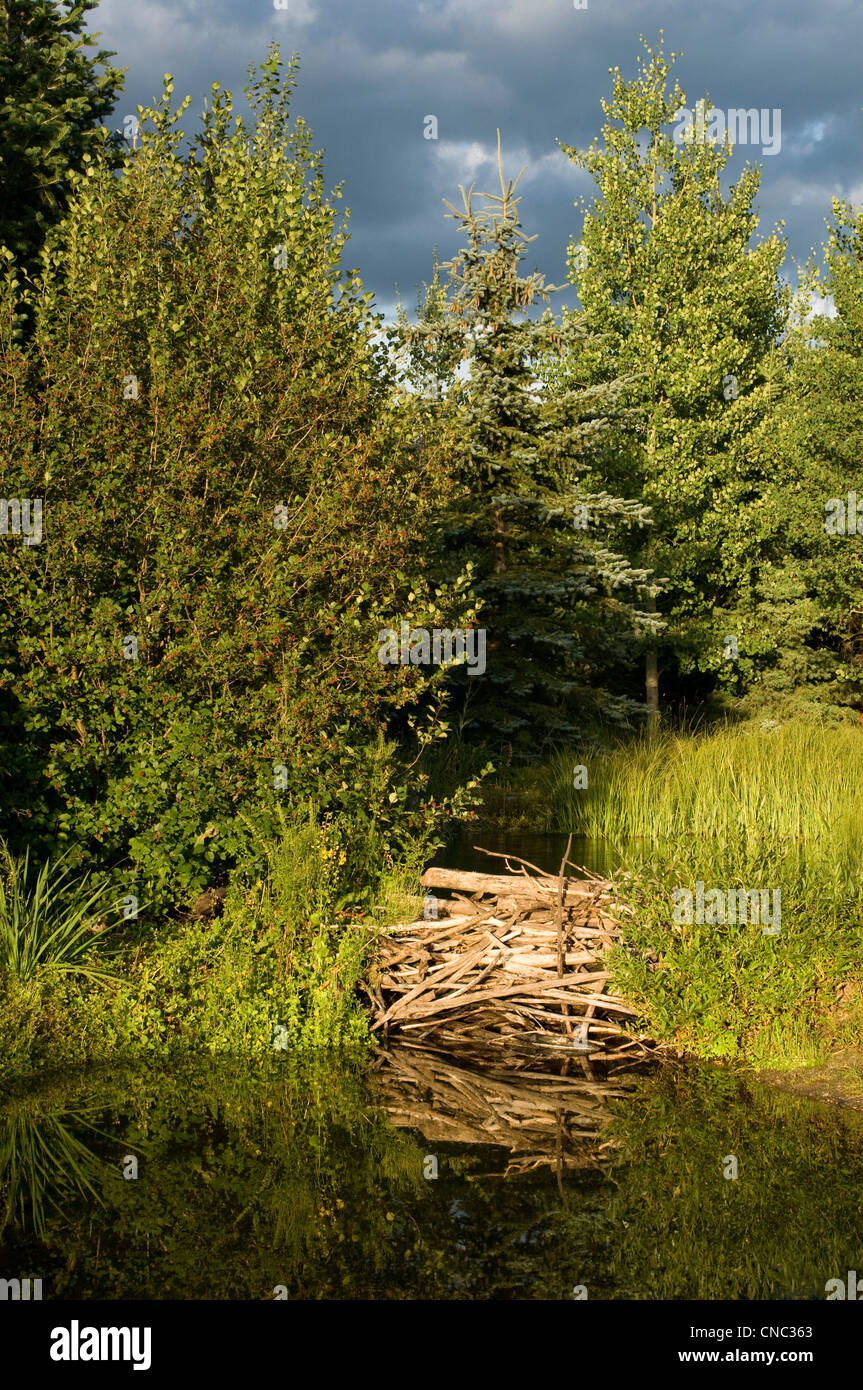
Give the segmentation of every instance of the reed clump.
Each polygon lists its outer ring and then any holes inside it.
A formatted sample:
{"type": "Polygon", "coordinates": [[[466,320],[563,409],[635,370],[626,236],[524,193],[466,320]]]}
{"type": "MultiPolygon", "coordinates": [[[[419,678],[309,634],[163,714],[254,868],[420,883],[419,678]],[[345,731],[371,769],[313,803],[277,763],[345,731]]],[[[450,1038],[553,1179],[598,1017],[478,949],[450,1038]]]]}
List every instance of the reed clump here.
{"type": "Polygon", "coordinates": [[[728,727],[707,735],[669,734],[655,740],[639,740],[596,755],[559,754],[550,768],[551,798],[556,826],[584,835],[626,839],[670,840],[683,835],[813,841],[828,834],[837,848],[857,844],[863,817],[863,730],[855,726],[791,723],[770,728],[728,727]],[[580,762],[587,768],[587,787],[573,787],[573,767],[580,762]]]}
{"type": "Polygon", "coordinates": [[[624,942],[609,962],[615,986],[657,1040],[706,1056],[737,1058],[763,1065],[794,1066],[818,1061],[838,1047],[858,1045],[863,1020],[863,879],[860,834],[863,823],[863,731],[854,726],[785,725],[758,729],[726,728],[710,735],[670,735],[583,759],[559,758],[552,776],[557,821],[580,834],[606,838],[619,869],[614,876],[617,903],[626,909],[624,942]],[[741,891],[769,895],[781,904],[781,926],[767,929],[762,920],[735,916],[729,905],[741,891]],[[588,785],[580,790],[571,786],[573,761],[586,764],[588,785]]]}

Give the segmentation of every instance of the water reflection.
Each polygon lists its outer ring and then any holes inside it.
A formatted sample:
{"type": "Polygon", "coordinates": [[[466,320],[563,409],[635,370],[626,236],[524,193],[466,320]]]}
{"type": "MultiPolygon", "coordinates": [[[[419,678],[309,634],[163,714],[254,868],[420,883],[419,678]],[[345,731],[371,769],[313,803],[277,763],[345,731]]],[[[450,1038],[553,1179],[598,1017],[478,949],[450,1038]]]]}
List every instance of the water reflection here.
{"type": "Polygon", "coordinates": [[[0,1176],[3,1198],[0,1208],[0,1239],[10,1224],[17,1221],[25,1229],[28,1225],[38,1235],[44,1235],[48,1208],[60,1209],[69,1195],[80,1195],[101,1203],[98,1187],[106,1175],[103,1164],[91,1146],[94,1139],[107,1137],[95,1128],[88,1117],[86,1104],[70,1109],[61,1098],[57,1103],[43,1096],[19,1098],[7,1106],[0,1128],[0,1176]]]}
{"type": "Polygon", "coordinates": [[[612,1120],[610,1101],[627,1096],[633,1087],[614,1081],[622,1071],[632,1074],[632,1064],[612,1064],[599,1072],[585,1060],[574,1077],[562,1066],[556,1073],[516,1072],[502,1063],[500,1056],[487,1059],[481,1069],[456,1062],[450,1055],[402,1045],[379,1055],[373,1073],[378,1083],[377,1096],[393,1126],[415,1130],[431,1144],[456,1145],[474,1148],[493,1145],[507,1161],[500,1174],[506,1177],[550,1167],[558,1176],[566,1169],[603,1169],[610,1161],[603,1133],[612,1120]]]}
{"type": "Polygon", "coordinates": [[[166,1075],[134,1067],[60,1080],[28,1096],[7,1096],[0,1113],[0,1278],[42,1278],[44,1298],[163,1298],[272,1299],[280,1288],[291,1298],[571,1298],[581,1284],[591,1298],[825,1298],[825,1282],[860,1266],[863,1255],[863,1115],[830,1109],[749,1084],[718,1068],[665,1067],[639,1070],[622,1059],[602,1071],[595,1063],[535,1072],[508,1069],[500,1059],[483,1068],[402,1045],[377,1055],[370,1068],[339,1058],[260,1069],[248,1064],[183,1066],[166,1075]]]}

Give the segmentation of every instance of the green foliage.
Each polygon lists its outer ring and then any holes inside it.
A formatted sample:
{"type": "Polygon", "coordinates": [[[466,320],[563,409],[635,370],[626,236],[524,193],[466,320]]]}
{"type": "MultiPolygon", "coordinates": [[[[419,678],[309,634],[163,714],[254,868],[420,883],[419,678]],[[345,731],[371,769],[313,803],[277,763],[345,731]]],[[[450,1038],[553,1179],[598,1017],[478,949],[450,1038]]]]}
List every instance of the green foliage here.
{"type": "Polygon", "coordinates": [[[769,556],[747,595],[741,621],[766,658],[759,663],[752,699],[761,707],[805,700],[813,705],[860,708],[863,665],[859,595],[863,574],[863,545],[848,504],[848,493],[858,494],[863,422],[863,216],[848,204],[834,199],[828,241],[819,264],[813,256],[801,280],[793,332],[789,341],[790,370],[772,427],[764,436],[772,476],[764,488],[763,532],[768,539],[769,556]],[[812,314],[812,296],[833,300],[836,315],[812,314]]]}
{"type": "Polygon", "coordinates": [[[9,494],[45,499],[42,543],[26,547],[8,535],[0,584],[0,699],[6,729],[0,777],[5,831],[14,843],[72,846],[77,857],[117,866],[159,909],[221,879],[248,853],[251,833],[275,832],[278,806],[310,798],[324,812],[353,815],[380,799],[408,837],[423,784],[380,738],[395,720],[414,749],[443,731],[441,697],[415,712],[441,672],[377,662],[377,631],[400,623],[450,626],[465,613],[457,586],[428,587],[416,549],[425,518],[448,490],[446,466],[438,451],[411,452],[416,408],[395,387],[374,336],[379,323],[357,274],[339,266],[347,235],[324,191],[321,164],[304,121],[288,116],[295,67],[283,81],[276,49],[247,89],[255,126],[232,118],[232,97],[215,86],[200,131],[184,154],[169,80],[158,108],[139,111],[140,139],[116,178],[106,160],[90,158],[38,285],[25,293],[11,270],[2,291],[0,418],[11,462],[4,485],[9,494]],[[20,294],[37,322],[31,343],[17,342],[20,294]]]}
{"type": "Polygon", "coordinates": [[[52,989],[52,983],[65,978],[61,976],[36,978],[23,985],[14,975],[5,974],[0,987],[0,1083],[5,1084],[30,1073],[40,1064],[57,1056],[57,1038],[63,1038],[68,1017],[63,1009],[56,1006],[57,989],[52,989]]]}
{"type": "Polygon", "coordinates": [[[689,700],[700,698],[716,683],[738,694],[749,685],[754,665],[769,659],[749,625],[737,628],[729,621],[770,555],[764,532],[775,533],[785,517],[770,518],[765,486],[775,469],[757,432],[779,398],[784,358],[776,344],[785,327],[789,295],[778,279],[785,246],[777,234],[753,243],[758,224],[754,203],[761,175],[749,165],[726,195],[719,180],[732,150],[702,141],[676,143],[671,122],[687,100],[679,85],[668,87],[669,60],[646,45],[639,76],[627,83],[615,67],[612,99],[602,103],[606,118],[601,140],[583,151],[563,144],[564,152],[595,179],[599,195],[590,207],[581,199],[584,217],[580,240],[569,249],[570,279],[578,288],[585,321],[593,333],[572,347],[561,373],[552,362],[548,379],[564,385],[593,385],[623,376],[620,416],[596,465],[595,482],[649,505],[654,524],[645,541],[627,553],[654,573],[665,631],[642,644],[657,650],[673,693],[688,682],[689,700]],[[722,636],[737,632],[742,661],[724,661],[722,636]]]}
{"type": "Polygon", "coordinates": [[[121,88],[123,72],[105,62],[115,54],[101,50],[93,57],[87,52],[97,37],[84,28],[86,13],[95,8],[98,0],[75,0],[63,10],[58,0],[0,0],[0,246],[10,249],[20,267],[34,269],[46,235],[60,221],[66,209],[74,175],[82,173],[87,159],[100,151],[117,167],[123,141],[98,124],[110,114],[121,88]]]}
{"type": "Polygon", "coordinates": [[[102,880],[93,886],[92,875],[76,876],[61,860],[44,863],[34,874],[28,851],[20,858],[13,857],[7,845],[0,842],[0,977],[7,974],[23,984],[49,973],[74,972],[96,979],[111,979],[111,974],[92,959],[101,944],[101,934],[108,926],[107,916],[115,917],[117,905],[113,900],[110,886],[102,880]]]}
{"type": "Polygon", "coordinates": [[[44,971],[26,982],[9,977],[0,993],[0,1073],[5,1076],[121,1056],[202,1054],[235,1056],[261,1065],[287,1050],[292,1055],[336,1046],[364,1053],[371,1040],[358,988],[367,975],[378,928],[419,915],[419,876],[432,851],[420,842],[394,862],[382,837],[375,855],[367,838],[363,850],[376,865],[357,891],[358,863],[352,852],[353,827],[347,819],[326,817],[310,806],[293,821],[281,814],[278,835],[266,841],[252,838],[254,851],[232,877],[221,915],[165,921],[142,911],[139,918],[124,923],[112,961],[114,972],[106,988],[44,971]]]}
{"type": "Polygon", "coordinates": [[[588,761],[588,788],[574,790],[561,784],[567,767],[561,757],[558,767],[558,814],[573,817],[568,823],[577,832],[607,836],[622,870],[615,877],[617,899],[622,906],[625,943],[612,960],[617,988],[642,1014],[652,1035],[704,1057],[743,1057],[765,1063],[807,1061],[827,1046],[853,1042],[856,1020],[836,1021],[837,992],[860,979],[860,923],[863,918],[863,883],[859,863],[859,827],[863,813],[863,736],[857,727],[790,725],[762,732],[730,729],[706,738],[680,737],[615,751],[588,761]],[[766,889],[781,892],[781,933],[765,936],[759,923],[682,923],[674,920],[675,889],[694,890],[699,879],[707,890],[766,889]]]}
{"type": "Polygon", "coordinates": [[[370,924],[335,908],[345,890],[346,846],[330,826],[319,827],[312,812],[306,821],[284,825],[280,837],[269,845],[258,877],[238,872],[233,877],[221,917],[188,921],[148,934],[128,945],[124,974],[108,1002],[83,991],[71,1007],[76,1020],[77,1046],[90,1057],[139,1054],[226,1053],[263,1062],[285,1047],[293,1052],[325,1046],[365,1047],[369,1039],[367,1022],[356,995],[371,941],[370,924]]]}
{"type": "Polygon", "coordinates": [[[830,881],[831,857],[814,849],[800,853],[744,843],[718,846],[702,843],[677,849],[665,845],[653,855],[630,853],[616,894],[624,905],[626,945],[613,955],[611,966],[618,988],[648,1022],[651,1035],[697,1056],[743,1059],[759,1065],[792,1065],[810,1062],[826,1045],[853,1039],[839,1037],[831,1019],[841,985],[860,979],[859,918],[863,903],[860,885],[852,893],[841,878],[830,881]],[[762,888],[781,891],[781,935],[766,936],[758,923],[677,925],[673,920],[674,889],[694,889],[700,879],[708,891],[762,888]]]}
{"type": "MultiPolygon", "coordinates": [[[[449,282],[441,285],[437,265],[414,328],[402,316],[392,338],[406,350],[406,375],[418,390],[436,389],[437,409],[429,407],[433,423],[452,434],[460,488],[439,520],[434,571],[451,581],[460,568],[468,571],[488,639],[487,672],[480,681],[461,673],[460,734],[516,750],[520,760],[530,760],[584,723],[585,706],[602,707],[601,673],[620,658],[633,629],[632,595],[647,578],[607,545],[601,531],[649,524],[647,508],[580,487],[588,466],[585,455],[605,427],[618,393],[616,383],[546,397],[540,388],[535,364],[547,354],[564,350],[562,335],[550,313],[532,320],[528,311],[554,290],[538,272],[523,276],[519,266],[532,239],[522,232],[515,182],[505,181],[499,157],[501,194],[481,194],[481,206],[462,188],[463,208],[447,204],[465,236],[465,247],[449,266],[449,282]],[[584,529],[574,526],[574,507],[584,508],[584,529]],[[461,381],[454,373],[461,361],[469,371],[461,381]]],[[[582,331],[578,324],[567,329],[570,339],[582,331]]]]}
{"type": "Polygon", "coordinates": [[[757,241],[757,170],[721,191],[730,148],[675,141],[669,127],[685,101],[662,51],[649,50],[633,83],[615,73],[600,144],[565,151],[599,188],[568,263],[583,306],[577,314],[529,316],[555,287],[520,269],[526,252],[514,182],[452,210],[466,241],[443,284],[437,260],[414,326],[402,314],[387,342],[359,275],[341,264],[347,239],[305,121],[290,114],[297,59],[283,78],[277,47],[249,81],[250,125],[217,84],[188,146],[169,80],[117,174],[118,142],[94,126],[112,107],[121,73],[98,76],[79,36],[89,0],[62,15],[53,0],[0,0],[0,173],[0,423],[9,457],[4,492],[42,504],[44,533],[33,545],[7,531],[0,575],[0,829],[6,848],[0,891],[0,1055],[4,1072],[125,1051],[272,1056],[277,1025],[294,1051],[370,1042],[356,996],[377,928],[415,910],[419,878],[447,819],[471,817],[491,746],[509,768],[488,808],[512,821],[513,786],[520,788],[522,820],[543,817],[545,790],[556,822],[620,847],[620,902],[633,913],[617,979],[660,1036],[714,1056],[806,1056],[853,1027],[835,1019],[834,990],[858,971],[861,733],[839,722],[863,686],[860,534],[827,534],[824,505],[854,490],[863,432],[863,215],[837,201],[823,267],[809,266],[791,322],[779,234],[757,241]],[[642,711],[635,659],[661,646],[669,695],[801,722],[586,751],[642,711]],[[782,891],[783,937],[709,924],[682,930],[670,918],[672,890],[700,880],[727,888],[769,885],[782,891]],[[486,627],[486,675],[378,661],[378,635],[405,622],[419,628],[486,627]],[[122,891],[148,904],[110,937],[121,975],[107,980],[98,932],[122,891]],[[210,922],[177,912],[210,884],[229,884],[224,914],[210,922]],[[524,767],[578,737],[579,755],[560,754],[545,781],[524,767]],[[806,317],[810,292],[833,297],[837,317],[806,317]],[[576,762],[588,763],[589,788],[572,787],[576,762]]]}

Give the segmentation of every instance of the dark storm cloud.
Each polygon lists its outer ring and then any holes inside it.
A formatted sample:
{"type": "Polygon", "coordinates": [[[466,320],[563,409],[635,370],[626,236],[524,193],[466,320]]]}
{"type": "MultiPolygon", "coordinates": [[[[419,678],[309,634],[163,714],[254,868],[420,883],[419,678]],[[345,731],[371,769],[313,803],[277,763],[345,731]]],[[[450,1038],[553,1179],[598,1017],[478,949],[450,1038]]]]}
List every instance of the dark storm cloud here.
{"type": "MultiPolygon", "coordinates": [[[[636,74],[641,32],[653,46],[664,28],[666,51],[685,51],[673,70],[692,105],[707,93],[715,106],[781,109],[782,150],[772,158],[751,147],[737,149],[726,173],[732,181],[748,159],[762,163],[761,230],[765,235],[783,218],[790,248],[785,273],[795,283],[794,257],[801,261],[823,239],[832,196],[863,202],[860,146],[863,129],[859,55],[863,47],[863,15],[856,0],[728,0],[721,5],[693,5],[690,0],[588,0],[587,10],[576,10],[571,0],[290,0],[284,12],[270,0],[104,0],[89,21],[129,71],[115,122],[159,93],[166,70],[175,78],[175,97],[192,94],[185,130],[215,80],[240,95],[247,65],[261,61],[272,38],[302,57],[295,111],[310,121],[317,146],[326,148],[327,184],[344,183],[344,203],[352,208],[349,259],[389,313],[398,283],[403,301],[412,308],[416,284],[430,278],[433,245],[446,260],[458,247],[458,233],[441,200],[459,203],[458,183],[495,190],[496,128],[500,128],[507,174],[529,165],[520,185],[524,229],[540,234],[529,257],[555,284],[564,281],[566,244],[581,224],[572,202],[593,186],[562,154],[557,142],[585,146],[602,128],[601,98],[610,96],[609,67],[618,66],[627,79],[636,74]],[[437,116],[439,140],[423,139],[423,118],[437,116]]],[[[554,302],[572,301],[572,290],[554,302]]]]}

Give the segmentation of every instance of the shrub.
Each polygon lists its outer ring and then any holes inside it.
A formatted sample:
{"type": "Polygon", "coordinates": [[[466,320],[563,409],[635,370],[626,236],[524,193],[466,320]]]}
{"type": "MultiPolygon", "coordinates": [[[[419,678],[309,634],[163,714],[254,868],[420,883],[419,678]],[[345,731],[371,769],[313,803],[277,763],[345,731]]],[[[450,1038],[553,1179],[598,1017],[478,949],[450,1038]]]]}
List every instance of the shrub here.
{"type": "MultiPolygon", "coordinates": [[[[407,714],[444,673],[377,662],[377,631],[400,624],[455,626],[471,619],[458,587],[430,592],[417,554],[425,520],[448,491],[447,466],[431,432],[421,453],[410,448],[421,406],[397,389],[375,336],[380,322],[357,275],[340,267],[347,229],[339,225],[306,124],[288,116],[295,66],[283,83],[276,49],[247,89],[255,126],[232,119],[232,97],[216,88],[199,133],[185,152],[168,81],[159,107],[140,111],[140,140],[116,178],[107,160],[91,160],[33,285],[9,272],[0,289],[0,419],[10,463],[3,482],[9,495],[43,500],[44,532],[38,545],[7,535],[0,578],[0,716],[7,729],[0,769],[3,826],[14,847],[69,848],[75,861],[117,866],[157,908],[181,901],[225,876],[249,852],[250,834],[276,833],[276,807],[309,798],[334,816],[375,804],[383,787],[390,820],[411,824],[409,801],[423,785],[385,744],[384,777],[379,732],[407,714]],[[31,342],[20,341],[22,305],[35,324],[31,342]]],[[[431,704],[412,729],[415,743],[440,717],[431,704]]]]}
{"type": "Polygon", "coordinates": [[[262,850],[258,868],[235,872],[220,917],[181,922],[152,933],[135,948],[128,947],[123,978],[107,1004],[82,991],[72,1009],[77,1033],[86,1038],[90,1054],[184,1053],[189,1052],[267,1058],[327,1046],[365,1049],[369,1042],[368,1024],[356,992],[371,944],[373,921],[334,908],[343,887],[344,852],[329,826],[320,827],[315,808],[308,808],[305,819],[291,823],[283,816],[281,834],[262,850]]]}

